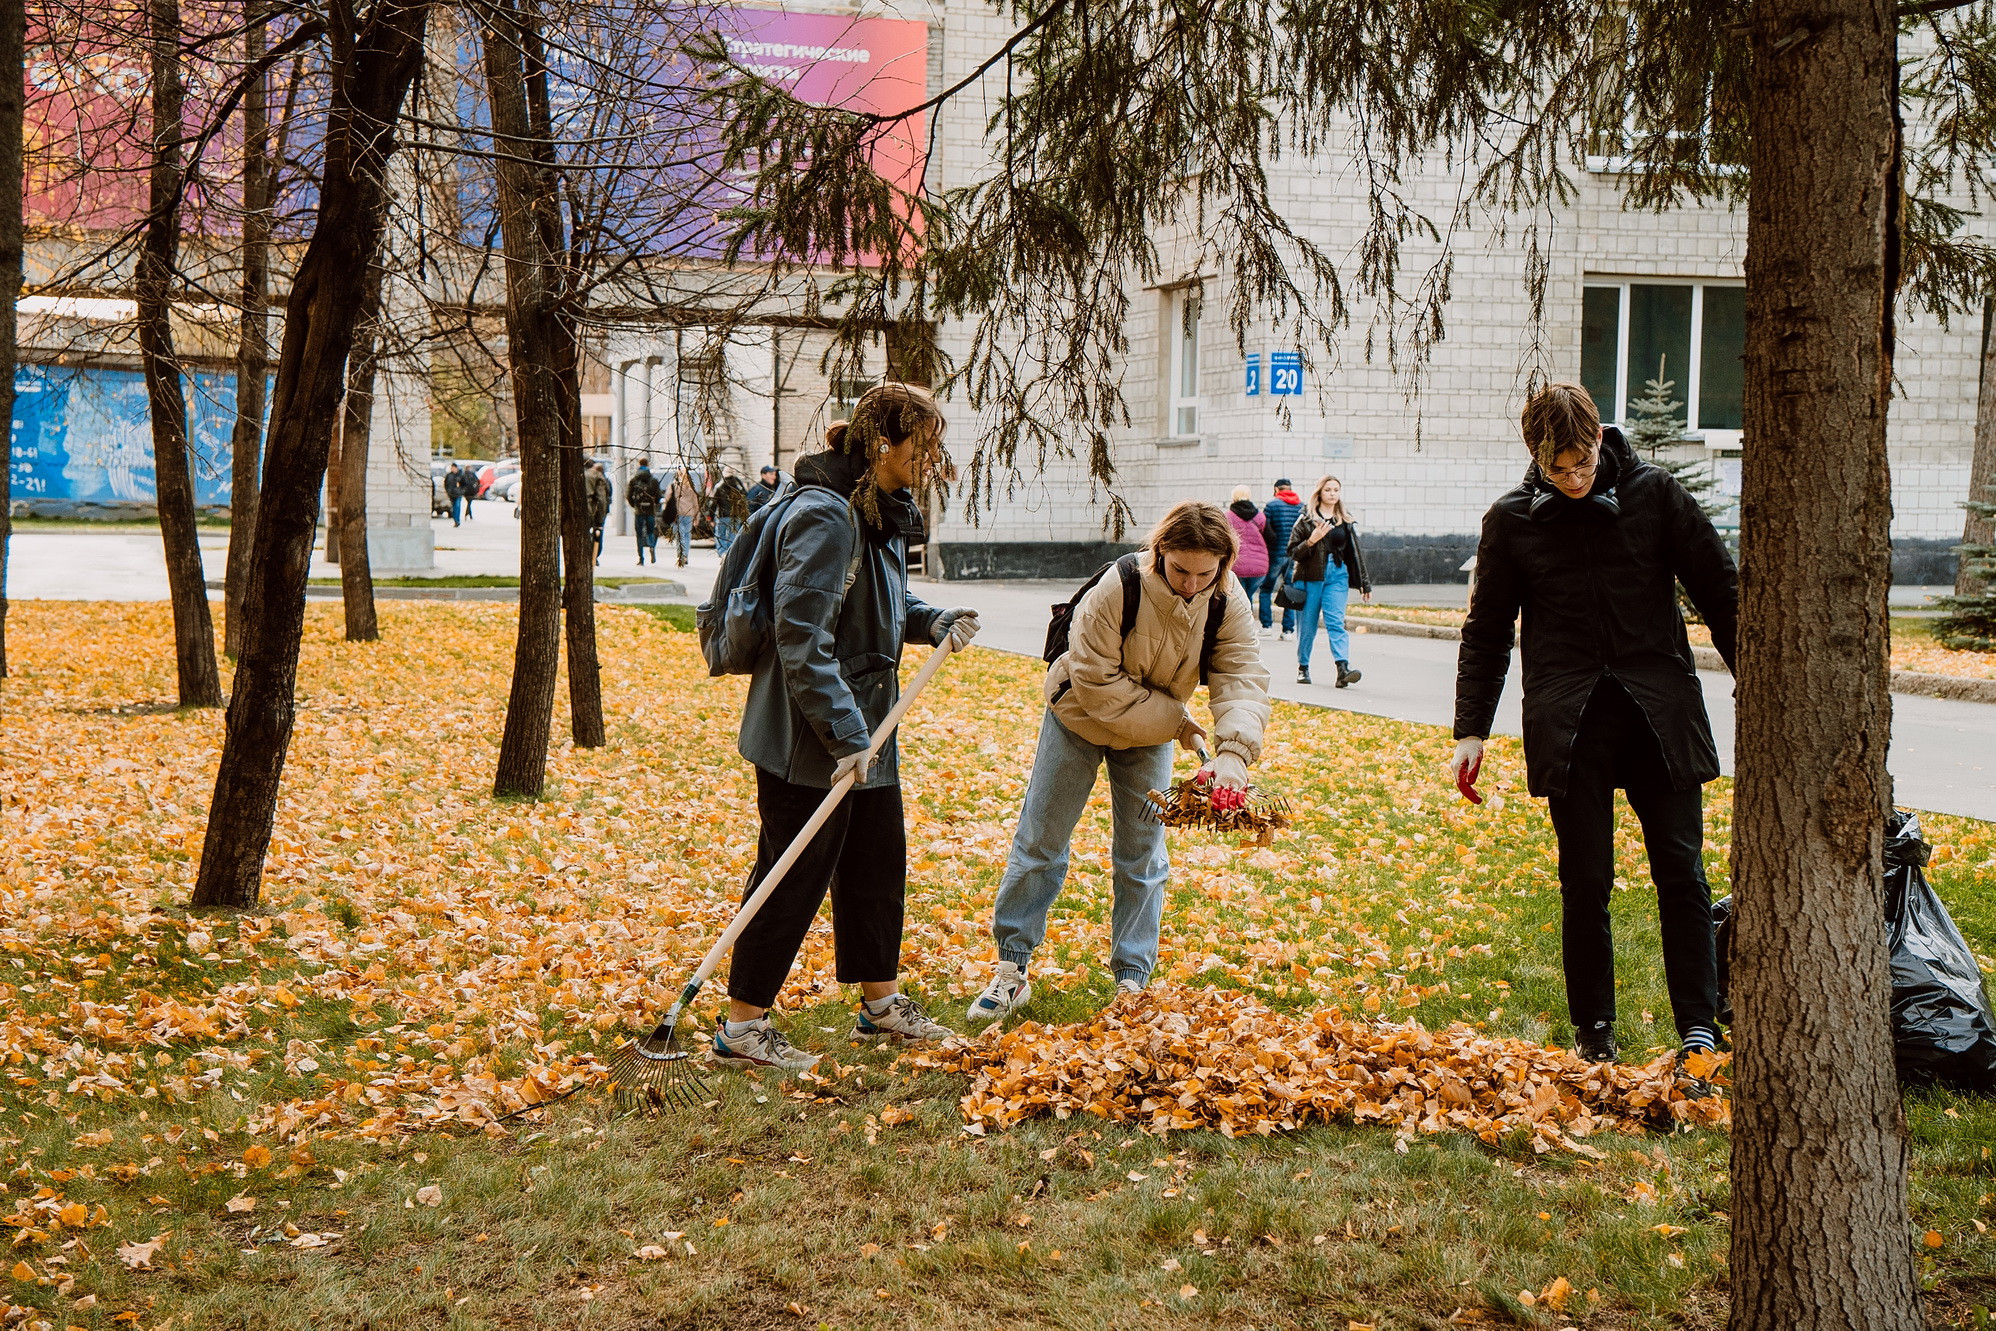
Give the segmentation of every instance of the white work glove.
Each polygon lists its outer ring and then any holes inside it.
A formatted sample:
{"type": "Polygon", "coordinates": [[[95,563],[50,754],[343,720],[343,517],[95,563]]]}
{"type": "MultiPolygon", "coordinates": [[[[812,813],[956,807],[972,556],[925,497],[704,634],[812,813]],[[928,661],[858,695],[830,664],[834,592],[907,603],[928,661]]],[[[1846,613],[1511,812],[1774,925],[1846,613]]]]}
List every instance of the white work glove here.
{"type": "Polygon", "coordinates": [[[1247,764],[1237,753],[1221,752],[1211,757],[1195,776],[1196,784],[1212,787],[1211,801],[1215,810],[1238,808],[1245,804],[1245,794],[1248,784],[1247,764]]]}
{"type": "Polygon", "coordinates": [[[866,749],[838,760],[832,775],[832,784],[835,788],[848,774],[853,774],[855,784],[864,783],[868,778],[872,756],[866,749]]]}
{"type": "Polygon", "coordinates": [[[1188,752],[1203,754],[1206,731],[1195,719],[1188,715],[1181,726],[1177,736],[1177,744],[1188,752]]]}
{"type": "Polygon", "coordinates": [[[979,630],[980,626],[977,610],[967,607],[952,607],[942,611],[937,615],[932,628],[932,642],[939,646],[947,636],[953,651],[960,651],[967,647],[979,630]]]}
{"type": "Polygon", "coordinates": [[[1466,737],[1459,740],[1449,765],[1449,772],[1464,797],[1474,803],[1482,804],[1482,798],[1474,789],[1483,757],[1484,741],[1476,737],[1466,737]]]}

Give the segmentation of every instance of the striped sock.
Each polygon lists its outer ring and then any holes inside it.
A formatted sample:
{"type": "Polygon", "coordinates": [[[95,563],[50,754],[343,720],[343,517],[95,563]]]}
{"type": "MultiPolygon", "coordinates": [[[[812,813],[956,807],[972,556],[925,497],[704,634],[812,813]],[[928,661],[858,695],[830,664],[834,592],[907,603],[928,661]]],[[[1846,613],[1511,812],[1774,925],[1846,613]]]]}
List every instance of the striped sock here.
{"type": "Polygon", "coordinates": [[[1683,1037],[1681,1052],[1687,1055],[1694,1052],[1715,1052],[1718,1041],[1718,1035],[1712,1028],[1702,1025],[1694,1025],[1683,1037]]]}

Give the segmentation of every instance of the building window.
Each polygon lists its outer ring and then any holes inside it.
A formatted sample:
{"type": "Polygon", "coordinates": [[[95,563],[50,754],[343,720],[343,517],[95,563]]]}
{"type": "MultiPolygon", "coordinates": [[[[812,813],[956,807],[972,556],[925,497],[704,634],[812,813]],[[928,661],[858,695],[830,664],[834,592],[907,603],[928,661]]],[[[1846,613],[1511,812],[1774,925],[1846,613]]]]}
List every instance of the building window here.
{"type": "Polygon", "coordinates": [[[1627,420],[1628,404],[1644,395],[1646,382],[1655,378],[1673,384],[1668,396],[1687,404],[1686,433],[1703,438],[1712,446],[1735,447],[1742,417],[1745,288],[1739,284],[1589,281],[1583,290],[1581,379],[1606,421],[1621,423],[1627,420]]]}
{"type": "Polygon", "coordinates": [[[831,383],[831,420],[836,421],[849,421],[862,396],[873,385],[871,380],[863,378],[836,378],[831,383]]]}
{"type": "Polygon", "coordinates": [[[1200,389],[1200,322],[1203,302],[1196,289],[1182,289],[1169,293],[1167,331],[1170,339],[1168,432],[1175,438],[1191,438],[1200,435],[1202,400],[1200,389]]]}

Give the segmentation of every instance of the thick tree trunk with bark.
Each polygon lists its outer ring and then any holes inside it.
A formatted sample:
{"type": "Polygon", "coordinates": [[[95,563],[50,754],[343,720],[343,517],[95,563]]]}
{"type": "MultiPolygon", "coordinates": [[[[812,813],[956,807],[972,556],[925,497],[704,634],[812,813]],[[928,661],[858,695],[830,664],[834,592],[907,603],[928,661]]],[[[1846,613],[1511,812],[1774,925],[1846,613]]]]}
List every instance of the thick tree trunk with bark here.
{"type": "Polygon", "coordinates": [[[561,640],[560,527],[561,278],[557,251],[548,247],[541,210],[550,204],[541,163],[522,149],[533,134],[527,103],[525,34],[535,21],[528,10],[502,0],[491,9],[482,35],[487,88],[499,157],[496,168],[507,286],[506,323],[521,463],[520,514],[521,548],[520,605],[514,667],[494,789],[496,795],[537,797],[543,789],[561,640]]]}
{"type": "Polygon", "coordinates": [[[157,501],[174,621],[179,700],[182,706],[220,706],[223,702],[201,554],[187,438],[187,413],[171,325],[171,285],[178,261],[179,195],[182,183],[183,94],[179,45],[181,28],[178,0],[149,0],[152,132],[149,211],[136,276],[135,291],[141,362],[148,395],[157,501]]]}
{"type": "Polygon", "coordinates": [[[1886,448],[1898,194],[1894,18],[1890,0],[1762,0],[1752,8],[1753,134],[1748,222],[1741,618],[1733,869],[1738,911],[1732,970],[1737,1020],[1732,1174],[1731,1327],[1738,1331],[1910,1330],[1922,1326],[1907,1213],[1907,1148],[1891,1044],[1881,862],[1882,822],[1889,805],[1888,587],[1890,498],[1886,448]]]}
{"type": "Polygon", "coordinates": [[[25,5],[0,3],[0,301],[5,307],[0,312],[0,421],[8,424],[0,433],[0,679],[9,673],[6,643],[7,593],[7,563],[11,536],[11,427],[18,353],[16,309],[23,278],[23,227],[22,223],[25,48],[25,5]]]}
{"type": "MultiPolygon", "coordinates": [[[[367,535],[367,478],[375,386],[382,335],[380,313],[383,274],[379,263],[371,266],[354,350],[351,355],[339,443],[341,461],[337,531],[343,557],[340,562],[346,639],[350,641],[377,641],[379,636],[367,535]]],[[[329,546],[334,528],[329,524],[329,546]]]]}
{"type": "MultiPolygon", "coordinates": [[[[430,0],[381,0],[355,32],[335,32],[331,46],[330,93],[317,225],[292,283],[280,349],[263,487],[245,597],[245,630],[193,906],[246,909],[257,901],[294,714],[294,691],[305,604],[305,590],[330,439],[345,389],[345,373],[364,296],[367,271],[377,256],[383,227],[387,161],[395,145],[393,126],[422,61],[430,0]]],[[[335,25],[348,10],[329,10],[335,25]]]]}
{"type": "MultiPolygon", "coordinates": [[[[1996,301],[1985,299],[1981,368],[1970,477],[1967,499],[1984,504],[1996,503],[1996,301]]],[[[1963,544],[1988,545],[1996,542],[1996,520],[1969,510],[1964,523],[1963,544]]],[[[1954,594],[1961,596],[1981,595],[1984,580],[1973,573],[1966,558],[1959,560],[1954,594]]]]}
{"type": "MultiPolygon", "coordinates": [[[[241,310],[236,375],[236,413],[231,440],[231,533],[224,580],[224,645],[232,660],[240,653],[243,591],[258,502],[268,359],[268,263],[272,174],[269,155],[268,74],[256,73],[245,88],[243,104],[244,141],[241,310]]],[[[263,59],[268,11],[265,0],[245,0],[245,64],[253,68],[263,59]]]]}

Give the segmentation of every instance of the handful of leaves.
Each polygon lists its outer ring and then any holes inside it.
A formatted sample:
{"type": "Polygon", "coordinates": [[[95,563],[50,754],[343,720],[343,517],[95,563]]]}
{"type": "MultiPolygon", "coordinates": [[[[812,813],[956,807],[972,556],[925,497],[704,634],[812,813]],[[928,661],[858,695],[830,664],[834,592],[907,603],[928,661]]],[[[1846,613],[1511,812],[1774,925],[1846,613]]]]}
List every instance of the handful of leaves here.
{"type": "Polygon", "coordinates": [[[1272,845],[1276,832],[1292,823],[1286,799],[1257,792],[1253,785],[1242,791],[1201,782],[1196,774],[1171,784],[1168,790],[1148,792],[1145,808],[1146,815],[1166,827],[1197,827],[1220,833],[1246,833],[1260,846],[1272,845]]]}

